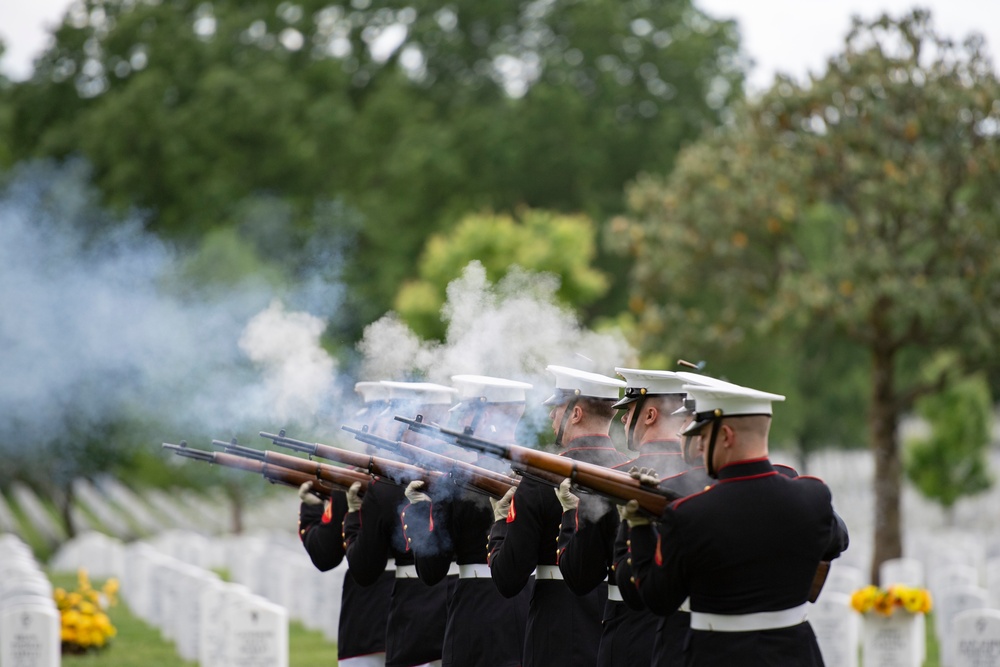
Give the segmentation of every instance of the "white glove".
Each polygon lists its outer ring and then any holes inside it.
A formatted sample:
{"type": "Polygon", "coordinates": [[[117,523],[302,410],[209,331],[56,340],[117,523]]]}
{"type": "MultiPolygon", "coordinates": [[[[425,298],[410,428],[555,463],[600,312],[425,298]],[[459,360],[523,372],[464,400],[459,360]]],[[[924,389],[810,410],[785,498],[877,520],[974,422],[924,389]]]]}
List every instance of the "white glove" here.
{"type": "Polygon", "coordinates": [[[652,468],[643,467],[639,468],[632,466],[628,472],[628,473],[632,478],[637,480],[644,486],[658,486],[660,482],[655,470],[652,468]]]}
{"type": "Polygon", "coordinates": [[[490,500],[493,509],[495,521],[505,520],[509,513],[513,496],[515,491],[515,487],[511,487],[500,500],[496,500],[491,497],[490,500]]]}
{"type": "Polygon", "coordinates": [[[362,502],[359,492],[361,487],[361,482],[356,481],[349,487],[346,493],[346,497],[348,509],[348,513],[356,512],[360,510],[362,502]]]}
{"type": "Polygon", "coordinates": [[[425,482],[418,480],[410,482],[405,489],[404,494],[411,504],[414,504],[422,502],[430,502],[432,498],[421,490],[425,487],[425,482]]]}
{"type": "Polygon", "coordinates": [[[313,481],[306,481],[298,488],[298,495],[302,503],[308,505],[320,505],[324,503],[323,499],[319,498],[316,494],[311,491],[313,485],[313,481]]]}
{"type": "Polygon", "coordinates": [[[648,516],[640,513],[639,503],[634,499],[628,501],[625,505],[619,505],[618,510],[621,520],[626,521],[630,528],[643,525],[649,525],[651,521],[648,516]]]}
{"type": "Polygon", "coordinates": [[[579,505],[579,497],[574,494],[570,491],[571,482],[568,477],[562,481],[558,487],[554,489],[557,498],[564,512],[577,509],[579,505]]]}

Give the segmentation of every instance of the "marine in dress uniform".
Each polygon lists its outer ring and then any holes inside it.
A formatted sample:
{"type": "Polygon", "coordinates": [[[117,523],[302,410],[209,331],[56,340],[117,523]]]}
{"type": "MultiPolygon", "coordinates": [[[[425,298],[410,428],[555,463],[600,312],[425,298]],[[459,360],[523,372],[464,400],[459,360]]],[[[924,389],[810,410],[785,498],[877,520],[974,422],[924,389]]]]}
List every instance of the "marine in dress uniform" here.
{"type": "MultiPolygon", "coordinates": [[[[603,618],[603,629],[598,657],[598,667],[670,664],[670,654],[679,655],[683,644],[675,639],[685,637],[688,625],[687,613],[680,611],[665,618],[653,614],[642,603],[637,591],[629,582],[631,575],[628,563],[627,542],[628,524],[620,519],[618,508],[611,507],[595,520],[593,510],[586,510],[587,498],[583,498],[584,508],[575,507],[562,496],[564,511],[559,543],[559,566],[569,587],[579,593],[588,591],[606,578],[609,584],[609,595],[603,618]],[[625,589],[619,587],[615,571],[621,568],[626,579],[625,589]],[[664,631],[674,638],[669,647],[665,642],[664,631]]],[[[626,380],[625,395],[613,407],[624,411],[622,421],[625,426],[627,447],[639,455],[616,468],[624,470],[641,468],[666,478],[690,472],[685,478],[671,481],[670,489],[685,496],[681,488],[700,490],[708,480],[702,469],[689,464],[682,453],[679,433],[689,419],[683,408],[686,395],[682,387],[691,379],[670,371],[616,368],[616,372],[626,380]]]]}
{"type": "MultiPolygon", "coordinates": [[[[576,595],[566,584],[557,562],[557,542],[560,530],[562,509],[551,484],[525,476],[515,491],[496,505],[489,540],[489,561],[492,578],[502,596],[512,597],[520,593],[535,572],[535,584],[529,608],[523,663],[524,667],[583,666],[596,664],[601,632],[601,618],[607,595],[607,584],[600,584],[584,595],[576,595]]],[[[626,458],[615,449],[608,433],[615,411],[613,407],[625,383],[617,379],[561,366],[548,366],[556,379],[555,393],[544,402],[551,407],[550,415],[557,445],[563,449],[560,455],[609,467],[622,463],[626,458]]]]}
{"type": "MultiPolygon", "coordinates": [[[[451,563],[458,563],[459,575],[448,610],[442,662],[443,667],[517,667],[521,664],[530,593],[528,586],[511,599],[501,596],[491,578],[487,560],[486,543],[494,515],[488,496],[455,486],[423,492],[423,482],[411,482],[405,493],[411,503],[402,513],[407,542],[414,554],[418,575],[426,584],[434,584],[445,575],[451,563]]],[[[497,442],[511,443],[525,406],[525,393],[532,385],[507,379],[476,375],[455,375],[451,381],[459,393],[459,402],[453,409],[452,428],[466,428],[479,437],[497,442]]]]}
{"type": "MultiPolygon", "coordinates": [[[[395,577],[392,570],[384,571],[373,585],[363,588],[355,580],[348,568],[344,575],[338,630],[338,664],[344,667],[382,667],[385,663],[385,630],[391,593],[395,577]]],[[[345,553],[342,531],[342,521],[347,512],[347,501],[345,492],[337,492],[325,503],[309,492],[311,482],[306,482],[300,489],[299,537],[313,564],[321,571],[328,571],[337,567],[344,559],[345,553]]],[[[388,404],[389,388],[378,382],[357,382],[354,390],[363,397],[363,408],[351,420],[358,424],[366,424],[376,433],[382,420],[380,415],[388,404]]]]}
{"type": "MultiPolygon", "coordinates": [[[[349,567],[356,581],[363,586],[373,585],[382,577],[390,556],[395,560],[395,576],[386,627],[386,667],[413,667],[417,665],[440,664],[449,592],[450,577],[433,586],[428,586],[417,578],[412,551],[407,548],[399,513],[407,503],[403,486],[384,478],[376,478],[369,486],[362,499],[358,497],[358,485],[353,485],[346,494],[348,507],[343,523],[343,535],[349,567]]],[[[437,421],[450,407],[454,390],[450,387],[429,383],[385,382],[390,390],[390,412],[411,417],[419,414],[432,421],[437,421]]],[[[418,445],[421,437],[410,431],[400,433],[405,427],[395,422],[399,426],[399,438],[418,445]]]]}
{"type": "Polygon", "coordinates": [[[630,550],[637,589],[648,608],[661,613],[673,612],[689,597],[692,625],[685,651],[685,666],[737,665],[752,667],[770,665],[823,666],[814,633],[806,619],[807,600],[818,563],[835,558],[848,547],[847,529],[834,511],[829,488],[818,478],[781,474],[768,458],[767,436],[772,414],[771,403],[785,397],[744,387],[684,385],[695,401],[697,413],[684,435],[701,435],[706,469],[717,481],[712,487],[673,502],[655,526],[635,512],[631,502],[626,517],[630,526],[630,550]]]}

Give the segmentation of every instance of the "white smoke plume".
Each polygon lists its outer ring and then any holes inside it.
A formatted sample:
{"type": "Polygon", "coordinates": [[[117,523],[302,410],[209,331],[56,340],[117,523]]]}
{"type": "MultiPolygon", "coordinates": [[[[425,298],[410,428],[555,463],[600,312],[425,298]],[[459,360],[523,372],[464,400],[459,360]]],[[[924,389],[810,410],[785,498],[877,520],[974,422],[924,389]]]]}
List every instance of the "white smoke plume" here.
{"type": "MultiPolygon", "coordinates": [[[[447,287],[447,301],[441,313],[448,323],[445,342],[423,342],[391,313],[367,327],[359,348],[363,355],[362,379],[423,379],[449,385],[451,376],[458,374],[480,374],[528,382],[534,385],[528,400],[529,406],[538,406],[551,392],[555,378],[544,370],[550,364],[563,365],[615,377],[614,367],[634,363],[635,353],[620,333],[596,333],[583,327],[576,316],[557,302],[558,279],[553,275],[529,273],[515,266],[496,286],[490,283],[481,264],[473,260],[461,275],[447,287]]],[[[537,433],[549,427],[536,408],[525,415],[525,420],[530,422],[529,431],[537,433]]]]}
{"type": "Polygon", "coordinates": [[[243,429],[254,432],[276,421],[296,420],[308,424],[319,406],[330,404],[336,391],[333,361],[320,346],[321,321],[306,313],[286,312],[262,286],[235,288],[222,295],[202,296],[170,291],[182,263],[174,250],[143,230],[139,221],[115,221],[94,204],[84,176],[71,168],[55,169],[45,164],[19,168],[0,191],[0,444],[50,444],[75,433],[128,416],[152,415],[166,423],[226,437],[243,429]]]}

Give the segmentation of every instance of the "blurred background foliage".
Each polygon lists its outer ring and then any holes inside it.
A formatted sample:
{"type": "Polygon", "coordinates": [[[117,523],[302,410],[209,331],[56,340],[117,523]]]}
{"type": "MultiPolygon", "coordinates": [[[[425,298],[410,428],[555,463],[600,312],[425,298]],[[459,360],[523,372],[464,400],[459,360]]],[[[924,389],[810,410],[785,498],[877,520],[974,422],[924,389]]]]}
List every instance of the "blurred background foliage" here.
{"type": "MultiPolygon", "coordinates": [[[[996,331],[1000,331],[1000,106],[1000,85],[981,39],[952,42],[939,35],[926,11],[858,23],[824,73],[803,85],[781,77],[756,100],[744,96],[738,25],[713,20],[685,0],[590,0],[583,2],[388,1],[81,0],[72,6],[29,81],[0,81],[0,168],[41,160],[81,165],[99,204],[118,215],[139,211],[149,231],[185,253],[185,269],[171,290],[222,290],[247,280],[286,287],[320,271],[345,285],[324,341],[334,354],[353,348],[366,325],[393,309],[422,337],[440,337],[446,285],[474,258],[497,280],[514,264],[560,276],[559,298],[590,326],[618,326],[632,338],[646,367],[673,368],[677,358],[708,361],[707,373],[788,395],[773,440],[805,454],[825,446],[871,446],[880,478],[902,479],[898,424],[918,400],[965,401],[960,378],[976,372],[977,396],[1000,389],[996,331]],[[951,363],[929,375],[924,360],[947,353],[951,363]]],[[[898,552],[898,483],[879,486],[883,554],[898,552]]]]}

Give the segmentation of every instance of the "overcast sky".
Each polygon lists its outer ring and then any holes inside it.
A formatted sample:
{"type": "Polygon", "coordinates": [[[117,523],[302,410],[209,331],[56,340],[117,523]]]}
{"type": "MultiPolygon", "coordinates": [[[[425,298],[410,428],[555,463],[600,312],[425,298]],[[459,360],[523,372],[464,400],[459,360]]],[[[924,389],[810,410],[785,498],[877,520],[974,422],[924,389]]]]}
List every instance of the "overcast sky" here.
{"type": "MultiPolygon", "coordinates": [[[[735,18],[741,26],[744,50],[757,63],[749,79],[751,91],[769,87],[777,70],[802,80],[808,72],[820,72],[828,57],[840,51],[852,14],[868,19],[884,12],[897,17],[917,5],[930,9],[938,31],[954,39],[962,39],[975,30],[985,35],[989,50],[995,60],[1000,39],[1000,2],[994,0],[842,0],[694,0],[705,12],[720,18],[735,18]]],[[[6,46],[6,53],[0,61],[0,69],[11,78],[21,80],[30,75],[32,59],[45,48],[51,27],[58,22],[71,0],[0,0],[0,35],[6,46]]]]}

